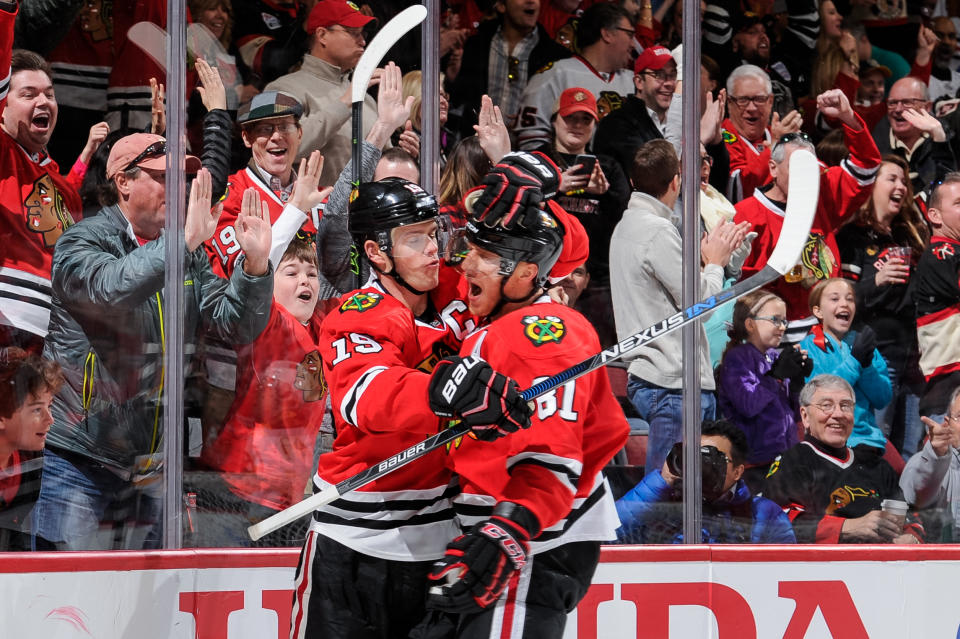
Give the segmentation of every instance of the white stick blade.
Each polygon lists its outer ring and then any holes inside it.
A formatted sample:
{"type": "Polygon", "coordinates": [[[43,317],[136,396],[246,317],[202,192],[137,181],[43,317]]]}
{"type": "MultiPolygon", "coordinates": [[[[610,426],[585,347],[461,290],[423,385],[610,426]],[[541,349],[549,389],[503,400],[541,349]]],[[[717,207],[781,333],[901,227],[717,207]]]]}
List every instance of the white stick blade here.
{"type": "Polygon", "coordinates": [[[247,530],[251,540],[256,541],[270,533],[299,519],[304,515],[312,512],[318,508],[336,500],[340,495],[335,484],[279,512],[256,524],[249,526],[247,530]]]}
{"type": "Polygon", "coordinates": [[[367,46],[355,69],[351,90],[351,99],[353,103],[362,102],[372,75],[374,71],[388,52],[401,37],[418,25],[426,18],[427,10],[423,5],[413,5],[398,14],[386,24],[382,28],[367,46]]]}
{"type": "Polygon", "coordinates": [[[785,218],[775,249],[768,259],[767,264],[783,275],[789,272],[797,263],[808,237],[817,208],[820,182],[820,167],[814,154],[805,149],[799,148],[794,150],[789,159],[789,184],[785,218]]]}
{"type": "Polygon", "coordinates": [[[169,37],[166,31],[154,23],[143,21],[131,26],[127,34],[128,39],[146,53],[157,65],[166,70],[168,64],[166,59],[169,37]]]}

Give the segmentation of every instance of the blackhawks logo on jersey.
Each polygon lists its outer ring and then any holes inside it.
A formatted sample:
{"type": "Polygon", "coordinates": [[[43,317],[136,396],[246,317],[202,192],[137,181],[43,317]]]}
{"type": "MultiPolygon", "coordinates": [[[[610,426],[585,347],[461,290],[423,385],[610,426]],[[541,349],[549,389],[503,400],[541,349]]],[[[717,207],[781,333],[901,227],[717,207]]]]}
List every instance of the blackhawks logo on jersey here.
{"type": "MultiPolygon", "coordinates": [[[[445,449],[448,454],[451,449],[456,449],[460,447],[463,441],[464,437],[469,437],[475,440],[478,439],[475,433],[471,430],[464,435],[455,438],[445,444],[445,449]]],[[[446,430],[460,424],[460,419],[454,419],[446,422],[442,429],[446,430]]]]}
{"type": "Polygon", "coordinates": [[[834,490],[830,496],[830,503],[826,510],[826,515],[832,515],[837,511],[847,506],[859,498],[865,499],[870,498],[879,499],[879,494],[874,488],[864,488],[845,485],[834,490]]]}
{"type": "Polygon", "coordinates": [[[378,305],[383,298],[383,295],[373,292],[369,293],[356,293],[347,298],[345,302],[340,307],[341,312],[353,311],[364,312],[378,305]]]}
{"type": "Polygon", "coordinates": [[[524,335],[536,346],[541,346],[545,344],[554,342],[559,343],[565,335],[566,330],[562,320],[558,317],[549,315],[544,317],[530,315],[523,318],[522,322],[524,325],[524,335]]]}
{"type": "Polygon", "coordinates": [[[66,206],[63,196],[49,174],[44,174],[36,180],[23,202],[27,217],[27,227],[29,231],[39,234],[41,238],[45,248],[52,248],[66,229],[73,225],[74,221],[66,206]]]}

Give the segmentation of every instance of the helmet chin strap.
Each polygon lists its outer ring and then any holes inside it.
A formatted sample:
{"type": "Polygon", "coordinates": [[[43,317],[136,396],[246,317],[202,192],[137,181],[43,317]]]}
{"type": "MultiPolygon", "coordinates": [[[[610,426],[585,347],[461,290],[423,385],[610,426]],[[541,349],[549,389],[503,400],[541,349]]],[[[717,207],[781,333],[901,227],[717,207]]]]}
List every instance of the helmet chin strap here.
{"type": "Polygon", "coordinates": [[[500,298],[491,311],[488,317],[491,318],[497,317],[507,303],[513,303],[524,304],[541,295],[544,289],[540,286],[534,285],[529,294],[523,297],[517,298],[513,298],[507,295],[504,287],[512,274],[512,270],[509,275],[501,276],[500,289],[500,298]]]}
{"type": "Polygon", "coordinates": [[[383,276],[389,276],[397,283],[409,291],[417,295],[424,295],[430,291],[422,291],[415,288],[410,284],[397,272],[394,259],[392,254],[388,253],[391,263],[391,267],[389,271],[383,271],[371,262],[370,265],[373,269],[383,276]]]}

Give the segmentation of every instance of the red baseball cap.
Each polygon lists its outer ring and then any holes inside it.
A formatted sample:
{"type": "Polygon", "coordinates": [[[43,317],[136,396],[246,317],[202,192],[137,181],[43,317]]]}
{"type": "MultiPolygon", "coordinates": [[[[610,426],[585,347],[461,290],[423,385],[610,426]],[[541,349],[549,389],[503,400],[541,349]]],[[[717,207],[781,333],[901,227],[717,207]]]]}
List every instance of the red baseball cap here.
{"type": "Polygon", "coordinates": [[[594,96],[588,89],[577,87],[572,87],[563,91],[558,99],[554,109],[554,113],[564,117],[573,113],[581,111],[589,114],[596,120],[598,120],[598,107],[594,96]]]}
{"type": "Polygon", "coordinates": [[[645,70],[658,70],[665,66],[669,61],[674,60],[670,51],[664,47],[660,46],[653,46],[645,49],[636,60],[634,67],[635,74],[638,74],[645,70]]]}
{"type": "MultiPolygon", "coordinates": [[[[166,140],[162,136],[146,133],[136,133],[124,137],[115,142],[109,153],[106,169],[106,176],[109,180],[132,165],[141,168],[153,170],[164,170],[166,166],[166,140]]],[[[186,173],[193,173],[201,169],[201,162],[196,156],[186,155],[186,173]]]]}
{"type": "Polygon", "coordinates": [[[307,32],[312,34],[317,28],[338,25],[352,28],[365,26],[375,18],[362,14],[358,6],[348,0],[320,0],[312,9],[306,22],[305,28],[307,32]]]}

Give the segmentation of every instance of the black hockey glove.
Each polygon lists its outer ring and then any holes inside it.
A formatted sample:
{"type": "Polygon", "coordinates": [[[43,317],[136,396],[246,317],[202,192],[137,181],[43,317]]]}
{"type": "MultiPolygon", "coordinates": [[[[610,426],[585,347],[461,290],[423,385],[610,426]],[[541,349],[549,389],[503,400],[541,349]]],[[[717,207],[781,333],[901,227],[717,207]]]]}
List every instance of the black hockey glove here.
{"type": "Polygon", "coordinates": [[[560,172],[556,165],[540,152],[529,153],[518,151],[507,154],[484,176],[482,183],[484,189],[473,205],[473,218],[489,227],[494,227],[499,223],[504,229],[512,229],[518,224],[523,227],[531,228],[535,225],[542,201],[555,196],[560,182],[560,172]]]}
{"type": "Polygon", "coordinates": [[[860,364],[864,369],[872,365],[873,355],[877,342],[875,333],[872,328],[868,326],[864,326],[858,333],[851,348],[851,354],[860,364]]]}
{"type": "Polygon", "coordinates": [[[492,369],[489,364],[478,356],[471,356],[466,358],[454,357],[439,361],[434,370],[428,389],[430,409],[441,417],[462,419],[481,440],[490,441],[531,425],[531,410],[520,394],[516,382],[492,369]]]}
{"type": "Polygon", "coordinates": [[[428,578],[439,583],[430,588],[427,604],[429,608],[455,613],[476,612],[495,603],[515,573],[523,568],[527,559],[530,538],[539,532],[539,525],[534,515],[522,506],[507,502],[499,503],[490,518],[475,525],[469,532],[456,538],[448,545],[444,557],[435,563],[428,578]]]}
{"type": "Polygon", "coordinates": [[[800,387],[803,383],[806,376],[812,372],[813,366],[813,361],[805,357],[798,349],[791,347],[786,347],[774,362],[768,374],[770,376],[780,380],[791,380],[791,389],[800,387]]]}

